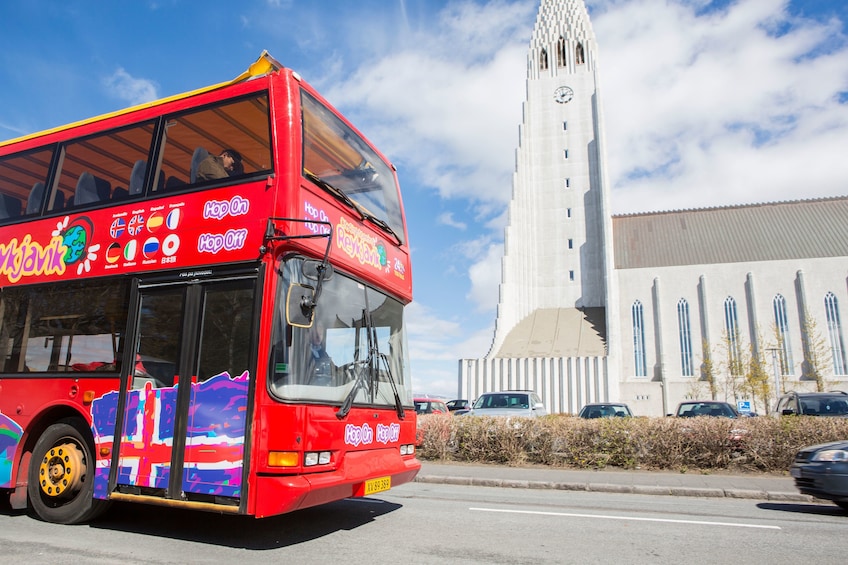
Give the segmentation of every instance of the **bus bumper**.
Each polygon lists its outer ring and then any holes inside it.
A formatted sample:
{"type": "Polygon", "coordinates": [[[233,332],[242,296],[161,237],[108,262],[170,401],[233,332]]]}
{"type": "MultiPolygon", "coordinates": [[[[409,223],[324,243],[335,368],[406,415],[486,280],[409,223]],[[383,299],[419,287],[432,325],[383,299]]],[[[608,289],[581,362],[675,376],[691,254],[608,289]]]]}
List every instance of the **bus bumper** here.
{"type": "Polygon", "coordinates": [[[295,475],[277,475],[263,474],[257,475],[250,496],[254,503],[252,512],[248,512],[258,518],[276,515],[364,494],[366,480],[390,477],[392,487],[412,481],[420,470],[420,463],[416,458],[402,459],[395,450],[378,451],[348,452],[340,466],[332,471],[310,473],[295,475]]]}

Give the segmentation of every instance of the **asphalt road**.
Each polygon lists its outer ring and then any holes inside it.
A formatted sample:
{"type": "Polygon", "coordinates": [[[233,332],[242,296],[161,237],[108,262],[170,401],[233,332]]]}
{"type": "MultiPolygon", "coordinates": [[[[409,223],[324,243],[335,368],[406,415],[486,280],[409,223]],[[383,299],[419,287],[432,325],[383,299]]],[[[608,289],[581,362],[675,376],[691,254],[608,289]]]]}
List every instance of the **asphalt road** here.
{"type": "Polygon", "coordinates": [[[848,523],[848,515],[833,505],[726,498],[688,497],[411,483],[366,499],[347,500],[274,518],[261,520],[118,503],[97,523],[81,526],[63,526],[44,523],[6,509],[0,510],[0,553],[5,563],[49,564],[62,563],[106,564],[159,563],[361,563],[675,563],[797,563],[800,557],[809,562],[836,563],[844,561],[842,543],[848,523]]]}

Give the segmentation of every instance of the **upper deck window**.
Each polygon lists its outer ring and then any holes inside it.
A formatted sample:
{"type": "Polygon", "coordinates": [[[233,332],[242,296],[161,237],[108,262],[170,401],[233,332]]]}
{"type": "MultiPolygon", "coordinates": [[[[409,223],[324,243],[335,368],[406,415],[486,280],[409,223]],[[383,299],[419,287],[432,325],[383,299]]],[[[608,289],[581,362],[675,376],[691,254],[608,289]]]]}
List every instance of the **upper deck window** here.
{"type": "Polygon", "coordinates": [[[224,181],[229,178],[269,172],[273,169],[271,152],[269,110],[267,92],[262,94],[177,115],[166,116],[165,127],[162,143],[160,172],[153,190],[168,190],[201,183],[208,184],[224,181]],[[205,158],[216,159],[225,151],[235,151],[239,162],[235,169],[225,173],[221,168],[219,176],[213,172],[220,167],[202,165],[205,158]]]}
{"type": "Polygon", "coordinates": [[[51,147],[14,155],[0,160],[0,223],[7,220],[12,221],[23,215],[35,214],[40,212],[45,191],[44,189],[54,146],[51,147]]]}
{"type": "Polygon", "coordinates": [[[48,207],[48,211],[57,211],[72,207],[90,206],[141,194],[143,186],[145,168],[153,137],[156,122],[152,120],[137,125],[69,142],[62,147],[60,166],[48,207]]]}
{"type": "Polygon", "coordinates": [[[398,191],[393,171],[363,139],[327,108],[306,92],[302,92],[303,132],[303,171],[304,175],[327,185],[330,190],[337,190],[354,202],[361,213],[367,214],[386,224],[401,242],[404,235],[398,191]]]}

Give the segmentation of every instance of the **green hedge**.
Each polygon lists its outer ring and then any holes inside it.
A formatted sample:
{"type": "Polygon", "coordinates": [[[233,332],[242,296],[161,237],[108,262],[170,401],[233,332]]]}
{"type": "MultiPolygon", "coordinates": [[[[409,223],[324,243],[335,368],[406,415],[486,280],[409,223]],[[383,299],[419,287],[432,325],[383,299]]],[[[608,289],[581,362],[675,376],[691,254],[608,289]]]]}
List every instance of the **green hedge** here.
{"type": "Polygon", "coordinates": [[[418,457],[424,460],[503,464],[516,466],[531,464],[577,468],[600,468],[609,467],[683,471],[690,470],[719,470],[773,472],[786,472],[797,450],[804,446],[848,438],[848,418],[822,418],[801,416],[744,418],[737,420],[703,417],[682,419],[676,418],[645,418],[583,419],[571,416],[554,415],[536,419],[427,415],[419,417],[419,436],[418,457]]]}

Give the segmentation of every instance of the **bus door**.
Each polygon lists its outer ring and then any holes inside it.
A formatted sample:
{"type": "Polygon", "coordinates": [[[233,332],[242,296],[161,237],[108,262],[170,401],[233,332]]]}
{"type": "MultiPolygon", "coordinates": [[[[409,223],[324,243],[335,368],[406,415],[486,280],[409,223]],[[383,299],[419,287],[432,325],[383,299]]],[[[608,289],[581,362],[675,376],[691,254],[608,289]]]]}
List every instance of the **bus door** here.
{"type": "Polygon", "coordinates": [[[140,285],[136,307],[135,359],[124,395],[121,432],[112,477],[120,493],[237,505],[241,497],[248,409],[249,367],[256,361],[252,351],[256,280],[256,275],[180,284],[140,285]]]}

